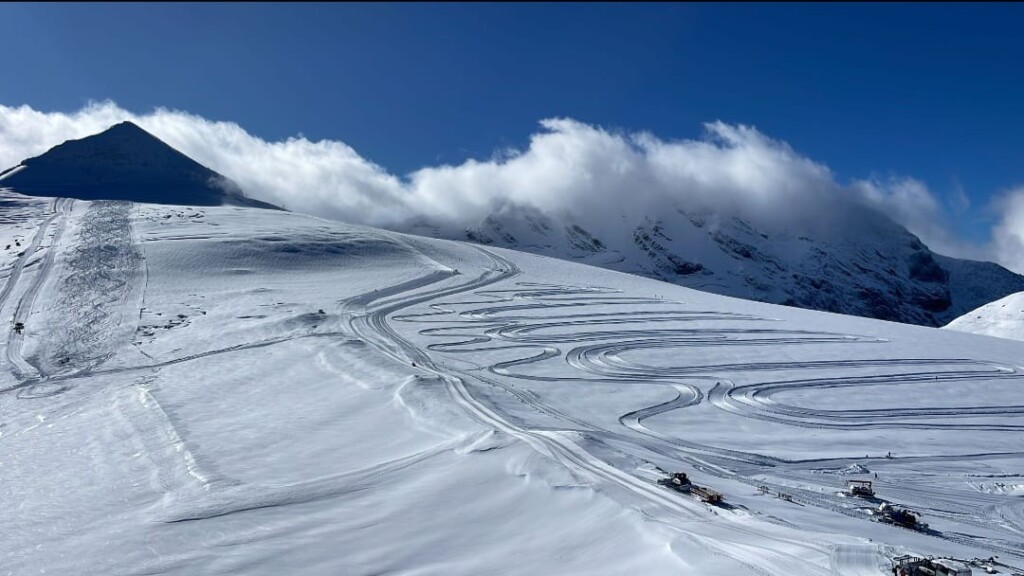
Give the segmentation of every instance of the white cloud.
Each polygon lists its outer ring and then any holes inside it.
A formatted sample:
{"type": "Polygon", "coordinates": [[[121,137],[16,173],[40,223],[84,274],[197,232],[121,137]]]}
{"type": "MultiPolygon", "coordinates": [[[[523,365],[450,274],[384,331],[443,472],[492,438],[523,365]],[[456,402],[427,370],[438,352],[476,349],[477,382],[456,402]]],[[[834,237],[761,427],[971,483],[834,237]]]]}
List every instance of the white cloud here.
{"type": "Polygon", "coordinates": [[[131,113],[110,102],[91,104],[76,113],[42,113],[25,106],[15,108],[0,106],[0,166],[11,167],[26,158],[41,154],[51,147],[66,140],[79,138],[102,131],[114,124],[126,120],[134,122],[192,158],[236,181],[249,196],[300,211],[327,217],[382,225],[410,216],[405,199],[407,195],[400,180],[358,155],[351,147],[336,141],[312,142],[301,136],[278,142],[268,142],[251,135],[234,123],[212,121],[183,112],[160,109],[141,115],[131,113]]]}
{"type": "Polygon", "coordinates": [[[27,106],[13,107],[0,106],[0,166],[6,168],[15,165],[23,159],[41,154],[51,147],[66,140],[80,138],[101,131],[125,118],[128,114],[112,103],[88,105],[80,111],[68,114],[62,113],[42,113],[27,106]]]}
{"type": "Polygon", "coordinates": [[[1001,219],[993,229],[992,236],[996,259],[1005,266],[1015,271],[1024,273],[1024,187],[1018,187],[1002,195],[995,203],[1001,215],[1001,219]]]}
{"type": "Polygon", "coordinates": [[[984,249],[959,240],[949,230],[945,208],[922,181],[908,177],[891,177],[885,180],[877,178],[854,181],[849,188],[859,195],[864,202],[900,223],[917,235],[931,249],[940,253],[958,257],[975,258],[984,258],[984,249]]]}
{"type": "Polygon", "coordinates": [[[460,165],[424,168],[409,175],[407,189],[425,215],[459,225],[475,223],[505,203],[528,204],[549,213],[563,213],[591,222],[626,211],[629,217],[635,218],[681,207],[713,208],[724,204],[773,218],[806,205],[804,201],[817,197],[834,199],[836,189],[827,168],[797,155],[786,145],[769,139],[752,128],[715,123],[706,125],[707,137],[701,140],[663,141],[648,133],[619,134],[568,119],[550,119],[540,122],[544,131],[533,135],[526,151],[487,162],[468,161],[460,165]]]}
{"type": "Polygon", "coordinates": [[[208,120],[185,112],[161,109],[145,114],[134,114],[110,102],[91,104],[74,113],[43,113],[28,107],[0,107],[0,168],[12,166],[65,140],[97,133],[120,121],[131,120],[203,164],[235,180],[249,196],[300,212],[373,225],[398,228],[412,218],[423,218],[453,229],[474,225],[491,212],[508,205],[528,205],[549,213],[566,214],[596,226],[611,225],[609,205],[624,208],[633,219],[681,207],[711,208],[726,206],[785,227],[795,219],[843,218],[849,202],[855,201],[882,211],[918,235],[937,251],[970,257],[998,256],[1003,263],[1024,271],[1019,249],[1024,233],[1024,192],[1010,193],[1005,201],[1006,217],[995,229],[993,245],[988,252],[960,241],[947,230],[945,209],[923,183],[912,178],[868,179],[841,186],[827,167],[801,155],[783,142],[771,139],[752,127],[715,122],[706,124],[704,138],[668,141],[647,133],[618,133],[564,118],[543,120],[525,150],[500,149],[488,160],[422,168],[404,177],[394,176],[340,141],[311,141],[301,136],[271,143],[252,135],[234,123],[208,120]]]}

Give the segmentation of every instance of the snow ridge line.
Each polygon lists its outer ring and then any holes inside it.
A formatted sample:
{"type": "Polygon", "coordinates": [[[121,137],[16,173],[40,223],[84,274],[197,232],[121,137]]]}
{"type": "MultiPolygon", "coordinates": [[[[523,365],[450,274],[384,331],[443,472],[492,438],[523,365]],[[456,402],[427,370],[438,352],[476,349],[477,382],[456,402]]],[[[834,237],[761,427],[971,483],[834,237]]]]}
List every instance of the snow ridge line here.
{"type": "Polygon", "coordinates": [[[162,429],[175,453],[179,455],[183,461],[186,474],[194,480],[204,491],[209,491],[213,480],[206,474],[202,472],[194,456],[187,446],[175,427],[170,417],[148,387],[143,385],[137,387],[137,401],[142,408],[156,415],[161,424],[162,429]]]}

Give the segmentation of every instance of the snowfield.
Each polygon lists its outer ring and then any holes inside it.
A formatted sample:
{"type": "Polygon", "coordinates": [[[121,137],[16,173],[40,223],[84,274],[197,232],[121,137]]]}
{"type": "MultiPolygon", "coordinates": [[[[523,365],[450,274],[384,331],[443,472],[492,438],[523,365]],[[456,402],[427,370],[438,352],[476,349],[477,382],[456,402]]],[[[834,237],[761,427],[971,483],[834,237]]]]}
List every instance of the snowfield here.
{"type": "Polygon", "coordinates": [[[4,371],[0,371],[0,574],[704,574],[801,576],[890,574],[890,558],[907,553],[968,558],[997,556],[1007,565],[1024,566],[1023,342],[770,305],[714,295],[630,275],[508,250],[410,236],[272,210],[33,199],[7,192],[0,199],[6,240],[23,244],[3,252],[4,371]],[[930,529],[918,532],[874,522],[867,511],[884,501],[919,511],[930,529]],[[725,494],[717,507],[656,484],[674,470],[725,494]],[[841,495],[846,479],[872,479],[879,501],[841,495]]]}
{"type": "Polygon", "coordinates": [[[982,306],[950,322],[945,328],[959,331],[1017,340],[1024,340],[1024,292],[1019,292],[982,306]]]}

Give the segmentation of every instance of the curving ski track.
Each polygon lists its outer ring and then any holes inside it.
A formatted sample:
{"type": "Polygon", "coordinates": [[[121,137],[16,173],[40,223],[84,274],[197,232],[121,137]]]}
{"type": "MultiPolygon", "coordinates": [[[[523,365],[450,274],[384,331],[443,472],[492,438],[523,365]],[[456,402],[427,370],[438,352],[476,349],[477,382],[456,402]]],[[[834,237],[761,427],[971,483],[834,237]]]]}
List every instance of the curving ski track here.
{"type": "MultiPolygon", "coordinates": [[[[567,441],[569,430],[594,442],[643,440],[644,449],[690,463],[700,471],[753,485],[772,484],[759,475],[770,469],[810,468],[811,462],[790,461],[701,444],[649,428],[643,421],[658,415],[705,405],[740,416],[800,427],[827,429],[898,429],[1015,432],[1024,429],[1024,406],[951,406],[825,410],[785,404],[772,397],[778,393],[802,389],[818,391],[855,386],[895,386],[977,380],[1014,382],[1024,377],[1019,367],[964,358],[851,358],[854,348],[840,359],[784,362],[758,362],[657,367],[641,365],[624,357],[632,352],[683,347],[836,345],[885,344],[886,340],[862,335],[772,327],[774,319],[710,310],[687,310],[685,303],[651,298],[622,297],[603,287],[518,283],[512,288],[487,289],[518,274],[514,264],[486,251],[506,273],[396,302],[375,310],[369,325],[390,344],[382,346],[409,360],[447,379],[454,398],[482,421],[517,437],[572,468],[583,468],[604,479],[627,485],[651,483],[624,472],[601,476],[602,460],[587,453],[580,443],[567,441]],[[528,386],[548,382],[588,384],[611,383],[672,388],[673,399],[619,416],[620,429],[602,428],[544,404],[528,386]],[[500,389],[541,414],[562,421],[566,431],[525,427],[474,397],[472,390],[479,385],[500,389]],[[871,369],[881,374],[783,379],[737,385],[724,376],[738,373],[755,377],[776,372],[818,372],[836,370],[871,369]],[[418,335],[438,340],[420,350],[398,335],[386,320],[421,326],[418,335]],[[529,370],[533,364],[560,362],[570,369],[565,376],[550,376],[551,371],[529,370]],[[474,359],[489,353],[513,354],[514,358],[476,365],[474,359]],[[454,363],[436,364],[430,353],[440,354],[439,358],[462,358],[471,369],[453,368],[454,363]],[[714,320],[714,327],[685,328],[685,322],[714,320]],[[609,312],[614,306],[658,308],[609,312]],[[427,311],[398,312],[426,302],[427,311]],[[980,416],[999,416],[997,421],[970,421],[980,416]],[[470,293],[477,298],[461,300],[447,297],[470,293]],[[648,328],[659,323],[673,323],[676,327],[648,328]],[[730,322],[741,322],[743,327],[729,327],[730,322]]],[[[973,514],[973,506],[982,501],[992,507],[995,500],[976,496],[965,504],[963,494],[929,499],[910,489],[886,485],[887,493],[931,504],[927,515],[969,525],[988,525],[973,514]]],[[[1002,520],[1006,539],[985,538],[949,531],[931,536],[1024,558],[1024,546],[1016,522],[1002,520]]],[[[814,491],[785,487],[794,502],[863,518],[863,503],[814,491]]],[[[991,459],[1022,455],[1017,450],[957,457],[961,459],[991,459]]],[[[950,457],[918,457],[918,462],[940,462],[950,457]]],[[[1001,518],[1016,514],[997,511],[1001,518]]],[[[357,328],[365,338],[375,337],[357,328]]]]}
{"type": "MultiPolygon", "coordinates": [[[[774,319],[722,311],[689,309],[685,302],[617,295],[617,291],[602,287],[510,282],[522,273],[515,263],[485,248],[474,247],[489,263],[477,277],[458,276],[445,269],[341,302],[340,312],[354,334],[390,357],[411,363],[443,380],[453,400],[475,419],[520,440],[604,489],[655,509],[667,519],[709,520],[713,513],[707,507],[615,465],[604,457],[622,443],[688,465],[708,475],[787,491],[795,502],[863,519],[862,504],[821,492],[778,485],[764,479],[767,470],[781,475],[850,462],[846,459],[789,460],[699,443],[649,427],[645,421],[664,414],[697,409],[722,410],[738,416],[798,427],[832,429],[984,430],[994,432],[1019,432],[1023,427],[1024,405],[825,410],[786,404],[773,397],[783,392],[866,386],[900,386],[928,382],[948,383],[981,378],[994,381],[1015,381],[1023,377],[1019,367],[963,358],[851,358],[862,344],[886,344],[884,339],[854,334],[787,329],[774,319]],[[620,414],[615,424],[599,425],[547,404],[529,388],[551,382],[583,386],[599,384],[656,387],[670,393],[670,399],[620,414]],[[792,346],[824,344],[844,347],[843,359],[796,361],[766,361],[650,366],[628,358],[638,352],[686,348],[792,346]],[[502,411],[489,394],[505,395],[559,425],[534,426],[502,411]],[[821,378],[820,371],[870,369],[884,373],[821,378]],[[417,336],[432,341],[420,347],[395,327],[409,326],[417,336]],[[816,376],[760,380],[775,373],[794,374],[805,371],[816,376]],[[977,416],[999,416],[995,424],[964,421],[977,416]],[[756,381],[737,384],[725,376],[737,374],[756,381]],[[540,363],[557,370],[532,370],[540,363]]],[[[999,530],[1006,538],[990,539],[950,531],[932,536],[1024,559],[1022,510],[990,495],[924,497],[912,487],[881,483],[889,495],[912,497],[928,504],[928,515],[999,530]],[[976,516],[977,507],[985,507],[987,518],[976,516]]],[[[278,344],[299,338],[348,337],[337,331],[260,340],[142,366],[103,371],[90,358],[81,372],[51,376],[53,383],[109,372],[145,371],[215,355],[278,344]]],[[[26,315],[49,267],[45,262],[17,308],[26,315]]],[[[776,533],[733,521],[728,530],[784,542],[776,533]]],[[[982,460],[1024,455],[1020,450],[994,450],[990,453],[957,455],[958,460],[982,460]]],[[[25,255],[34,253],[52,221],[71,207],[63,203],[41,226],[25,255]]],[[[714,554],[730,556],[727,544],[686,533],[682,535],[709,547],[714,554]]],[[[20,258],[0,296],[3,305],[28,259],[20,258]]],[[[8,357],[19,369],[20,345],[9,338],[8,357]]],[[[948,457],[916,456],[921,463],[941,462],[948,457]]],[[[842,553],[833,567],[834,574],[843,574],[842,553]]],[[[117,291],[124,287],[121,278],[108,278],[117,291]]],[[[820,547],[785,540],[786,546],[820,547]]],[[[751,571],[765,573],[763,569],[748,564],[751,571]]],[[[32,384],[32,379],[7,390],[32,384]]]]}
{"type": "MultiPolygon", "coordinates": [[[[472,416],[486,425],[521,440],[537,451],[562,464],[574,473],[611,490],[617,490],[666,512],[670,516],[706,521],[712,513],[705,506],[667,491],[651,482],[628,473],[594,456],[583,446],[577,433],[564,430],[547,430],[520,426],[478,398],[471,390],[472,384],[498,387],[517,395],[520,399],[547,413],[559,415],[566,421],[589,428],[587,424],[533,401],[530,396],[485,377],[439,365],[428,353],[399,334],[387,321],[388,317],[403,309],[440,298],[471,292],[485,293],[479,289],[517,276],[521,272],[514,263],[482,248],[476,248],[490,260],[491,268],[478,277],[463,283],[395,298],[390,298],[411,287],[420,288],[438,282],[441,278],[435,274],[410,283],[364,296],[346,304],[345,310],[370,306],[371,312],[351,317],[349,325],[354,332],[384,353],[397,359],[414,363],[419,367],[434,374],[445,383],[453,399],[472,416]],[[373,308],[372,303],[379,300],[386,302],[373,308]]],[[[731,555],[728,543],[700,538],[691,532],[681,535],[698,542],[714,555],[727,556],[755,573],[770,574],[764,568],[731,555]]],[[[734,533],[746,533],[765,539],[811,550],[817,550],[811,545],[784,539],[773,533],[738,524],[729,526],[734,533]]],[[[801,566],[803,561],[786,558],[779,563],[801,566]]]]}

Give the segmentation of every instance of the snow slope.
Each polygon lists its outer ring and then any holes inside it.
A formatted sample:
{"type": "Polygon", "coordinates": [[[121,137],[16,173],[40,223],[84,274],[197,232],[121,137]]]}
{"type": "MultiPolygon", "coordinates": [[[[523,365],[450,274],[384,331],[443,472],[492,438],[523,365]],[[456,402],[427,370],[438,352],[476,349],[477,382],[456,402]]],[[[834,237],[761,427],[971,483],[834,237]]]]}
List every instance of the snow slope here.
{"type": "Polygon", "coordinates": [[[850,201],[848,206],[827,206],[808,215],[798,206],[788,214],[767,214],[737,206],[678,206],[673,212],[643,213],[643,207],[607,206],[600,217],[547,214],[524,206],[506,205],[469,230],[445,228],[421,220],[406,229],[413,233],[464,240],[582,262],[729,296],[812,309],[938,327],[974,308],[1024,288],[1024,278],[992,263],[960,260],[932,253],[918,238],[883,214],[850,201]]]}
{"type": "Polygon", "coordinates": [[[19,257],[6,253],[0,314],[5,320],[0,388],[0,574],[621,574],[838,575],[889,574],[888,558],[907,552],[968,557],[997,555],[1008,564],[1024,565],[1024,452],[1020,452],[1024,343],[734,299],[593,267],[495,248],[422,238],[271,210],[33,199],[6,192],[2,208],[29,245],[19,257]],[[839,496],[845,479],[875,476],[879,498],[919,510],[932,531],[920,533],[871,522],[867,501],[839,496]],[[656,485],[663,472],[676,470],[725,493],[725,505],[714,507],[656,485]],[[9,322],[17,316],[27,328],[18,336],[9,322]]]}
{"type": "Polygon", "coordinates": [[[136,200],[141,197],[150,202],[169,204],[212,205],[230,204],[272,208],[273,206],[247,198],[233,181],[199,164],[134,124],[126,121],[116,125],[101,133],[81,139],[67,141],[34,158],[24,160],[20,165],[0,172],[0,185],[34,196],[64,196],[82,199],[113,199],[136,200]]]}
{"type": "Polygon", "coordinates": [[[950,322],[945,328],[965,332],[1018,340],[1024,340],[1024,292],[1019,292],[980,307],[950,322]]]}

